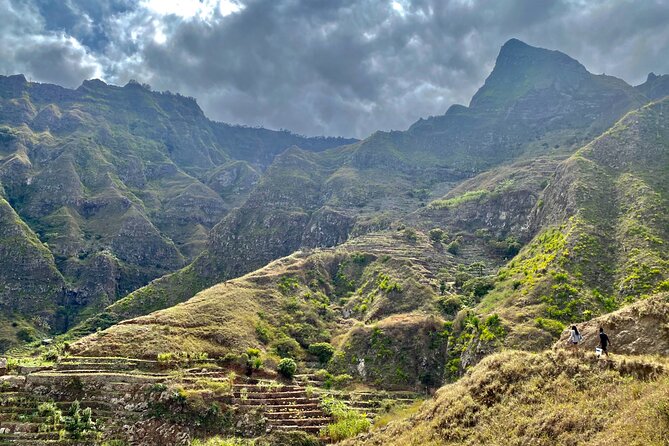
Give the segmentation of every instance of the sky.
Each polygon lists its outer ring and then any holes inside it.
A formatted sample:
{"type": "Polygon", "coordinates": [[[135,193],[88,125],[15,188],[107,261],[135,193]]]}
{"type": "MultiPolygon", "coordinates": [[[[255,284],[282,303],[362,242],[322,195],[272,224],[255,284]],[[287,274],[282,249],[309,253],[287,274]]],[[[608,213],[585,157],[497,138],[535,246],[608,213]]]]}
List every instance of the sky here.
{"type": "Polygon", "coordinates": [[[501,44],[514,37],[533,45],[563,51],[583,63],[591,72],[615,75],[634,85],[644,81],[648,73],[669,74],[669,0],[240,0],[0,0],[0,74],[22,73],[32,80],[76,88],[85,79],[96,78],[122,86],[132,78],[157,90],[167,90],[194,97],[210,119],[237,124],[288,129],[301,134],[364,137],[378,130],[405,129],[419,118],[443,114],[452,103],[466,104],[492,69],[501,44]]]}

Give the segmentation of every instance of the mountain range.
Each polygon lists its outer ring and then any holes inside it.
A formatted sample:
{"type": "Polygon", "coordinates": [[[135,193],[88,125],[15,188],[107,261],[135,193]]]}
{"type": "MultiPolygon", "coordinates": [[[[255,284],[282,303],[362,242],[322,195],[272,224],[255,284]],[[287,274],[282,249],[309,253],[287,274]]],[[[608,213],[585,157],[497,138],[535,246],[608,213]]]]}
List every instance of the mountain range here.
{"type": "MultiPolygon", "coordinates": [[[[234,126],[208,120],[194,99],[131,82],[122,88],[91,79],[75,90],[29,82],[21,75],[0,78],[0,350],[39,351],[39,340],[53,337],[77,357],[121,357],[147,361],[166,356],[195,355],[225,361],[255,352],[270,364],[291,357],[307,369],[317,362],[317,346],[330,345],[330,357],[318,367],[373,389],[430,391],[455,380],[410,421],[406,420],[349,444],[390,444],[408,439],[489,442],[501,420],[485,412],[505,392],[529,414],[560,385],[562,365],[602,392],[595,365],[574,365],[563,353],[550,351],[572,323],[585,323],[593,337],[598,323],[617,328],[624,353],[666,355],[667,295],[669,280],[669,76],[652,74],[638,87],[611,76],[593,74],[570,56],[511,39],[501,47],[495,66],[468,106],[453,105],[442,115],[419,120],[404,131],[377,132],[362,140],[324,137],[310,138],[283,131],[234,126]],[[548,383],[523,400],[540,377],[548,383]],[[498,387],[486,395],[485,383],[498,387]],[[518,370],[530,363],[526,377],[518,370]]],[[[636,359],[627,365],[612,365],[610,377],[624,384],[626,375],[646,381],[655,367],[636,359]]],[[[527,444],[539,428],[525,419],[526,431],[515,433],[519,444],[527,444]]],[[[602,445],[618,432],[588,425],[602,445]]],[[[540,444],[578,444],[587,436],[576,434],[540,444]]],[[[639,385],[644,397],[662,392],[656,384],[639,385]]],[[[573,397],[586,402],[586,392],[575,384],[573,397]]],[[[613,412],[630,415],[617,405],[613,412]]]]}

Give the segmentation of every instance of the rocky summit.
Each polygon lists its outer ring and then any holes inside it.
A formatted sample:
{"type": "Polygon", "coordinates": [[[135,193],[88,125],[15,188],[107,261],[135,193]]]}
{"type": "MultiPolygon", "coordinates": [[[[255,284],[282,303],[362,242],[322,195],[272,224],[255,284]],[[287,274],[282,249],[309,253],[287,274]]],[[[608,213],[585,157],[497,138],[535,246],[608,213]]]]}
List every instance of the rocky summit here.
{"type": "Polygon", "coordinates": [[[669,76],[652,74],[638,87],[611,76],[594,74],[568,55],[511,39],[501,47],[492,71],[467,106],[454,104],[443,115],[420,119],[404,131],[377,132],[362,140],[331,137],[308,138],[288,132],[229,125],[208,119],[193,98],[155,90],[133,81],[121,87],[90,79],[75,90],[27,81],[23,75],[0,76],[0,397],[0,445],[282,445],[499,444],[502,431],[506,443],[543,445],[622,444],[665,445],[669,436],[669,114],[669,76]],[[596,355],[600,328],[609,333],[611,355],[596,355]],[[573,324],[578,326],[584,342],[573,345],[573,324]]]}

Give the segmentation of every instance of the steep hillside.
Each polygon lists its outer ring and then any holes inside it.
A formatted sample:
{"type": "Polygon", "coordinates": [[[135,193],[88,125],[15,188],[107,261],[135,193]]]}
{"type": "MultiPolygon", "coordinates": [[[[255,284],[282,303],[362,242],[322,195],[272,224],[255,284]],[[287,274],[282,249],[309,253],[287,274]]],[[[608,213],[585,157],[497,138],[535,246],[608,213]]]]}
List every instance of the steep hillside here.
{"type": "Polygon", "coordinates": [[[378,132],[361,142],[319,153],[293,149],[276,158],[244,203],[214,227],[205,251],[188,267],[130,295],[122,304],[110,307],[101,315],[86,322],[79,331],[108,326],[125,318],[137,316],[186,300],[205,287],[250,271],[302,247],[334,246],[352,236],[390,227],[392,223],[415,211],[401,223],[419,228],[426,232],[433,227],[441,227],[454,234],[465,230],[477,249],[493,252],[488,263],[494,263],[500,252],[513,257],[522,242],[530,240],[538,228],[529,224],[529,216],[558,163],[630,110],[649,101],[643,92],[618,79],[591,74],[578,62],[559,52],[533,47],[512,39],[502,47],[495,68],[468,107],[454,106],[443,116],[420,121],[405,132],[378,132]],[[483,173],[454,189],[460,182],[483,173]],[[479,228],[478,241],[473,237],[479,228]]]}
{"type": "MultiPolygon", "coordinates": [[[[636,302],[615,312],[609,313],[578,325],[583,337],[582,348],[593,351],[599,343],[599,327],[604,328],[611,342],[610,350],[616,354],[639,354],[669,356],[669,294],[665,293],[636,302]]],[[[555,345],[556,348],[563,348],[568,342],[570,330],[566,330],[555,345]]]]}
{"type": "Polygon", "coordinates": [[[478,308],[482,312],[497,311],[513,329],[507,340],[510,345],[545,347],[566,323],[587,320],[594,316],[611,311],[644,295],[666,290],[669,273],[666,245],[669,241],[669,223],[666,210],[669,203],[669,184],[666,180],[669,167],[669,123],[665,109],[668,100],[664,99],[628,114],[616,125],[562,163],[533,210],[529,224],[537,234],[517,257],[499,271],[495,288],[483,299],[478,308]]]}
{"type": "Polygon", "coordinates": [[[617,356],[610,360],[597,360],[593,354],[574,356],[563,351],[535,354],[508,350],[486,358],[458,382],[441,388],[434,399],[424,404],[414,416],[396,421],[371,433],[346,441],[341,445],[497,445],[501,444],[550,446],[557,445],[665,445],[669,434],[669,418],[666,411],[669,398],[669,378],[664,360],[617,356]]]}
{"type": "MultiPolygon", "coordinates": [[[[30,228],[33,234],[50,253],[48,262],[55,264],[60,283],[52,280],[53,287],[59,288],[58,300],[46,291],[33,293],[20,304],[17,296],[5,297],[3,308],[15,310],[32,304],[30,300],[50,302],[51,314],[43,314],[55,330],[66,329],[86,312],[95,312],[151,280],[184,266],[204,249],[210,229],[245,198],[275,155],[294,144],[316,151],[354,141],[340,138],[306,138],[283,131],[236,127],[207,120],[194,99],[168,93],[152,92],[149,88],[132,82],[123,87],[109,85],[97,80],[87,81],[76,90],[29,82],[21,75],[0,78],[0,193],[12,211],[5,214],[7,221],[13,220],[12,212],[30,228]]],[[[29,260],[19,257],[18,263],[7,268],[17,283],[3,282],[9,289],[19,285],[26,290],[44,279],[20,267],[29,260]]]]}
{"type": "MultiPolygon", "coordinates": [[[[218,358],[242,354],[249,348],[258,348],[268,355],[289,356],[308,362],[313,361],[309,347],[318,342],[332,343],[338,349],[333,359],[323,366],[335,374],[348,374],[358,381],[390,388],[434,387],[460,373],[459,363],[451,361],[463,354],[467,359],[462,362],[466,365],[481,353],[495,348],[503,337],[498,319],[494,317],[479,321],[463,307],[472,302],[472,293],[482,279],[473,273],[470,280],[446,290],[445,281],[449,274],[480,259],[482,253],[472,252],[455,256],[421,232],[414,233],[394,230],[354,238],[337,248],[295,253],[239,278],[226,281],[201,292],[184,303],[140,317],[125,320],[70,344],[71,351],[86,356],[114,355],[154,359],[160,353],[190,352],[218,358]],[[480,350],[476,353],[467,351],[470,340],[480,350]]],[[[151,293],[147,300],[139,293],[118,302],[99,317],[90,321],[101,325],[86,327],[89,332],[98,330],[115,317],[123,317],[126,303],[133,309],[158,296],[170,299],[167,288],[164,293],[151,293]]]]}

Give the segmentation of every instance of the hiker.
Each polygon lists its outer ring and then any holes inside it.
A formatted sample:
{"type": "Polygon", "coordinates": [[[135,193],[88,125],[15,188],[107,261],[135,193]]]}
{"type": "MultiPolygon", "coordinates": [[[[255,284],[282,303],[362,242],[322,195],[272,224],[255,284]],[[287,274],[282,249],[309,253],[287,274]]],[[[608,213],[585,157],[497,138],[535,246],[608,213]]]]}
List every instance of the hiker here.
{"type": "Polygon", "coordinates": [[[572,349],[578,351],[578,344],[582,341],[582,337],[577,328],[575,324],[571,327],[571,331],[569,341],[571,345],[572,349]]]}
{"type": "Polygon", "coordinates": [[[599,329],[600,347],[602,351],[602,353],[606,355],[607,357],[609,356],[607,348],[611,344],[608,336],[607,335],[604,331],[603,327],[600,327],[599,329]]]}

